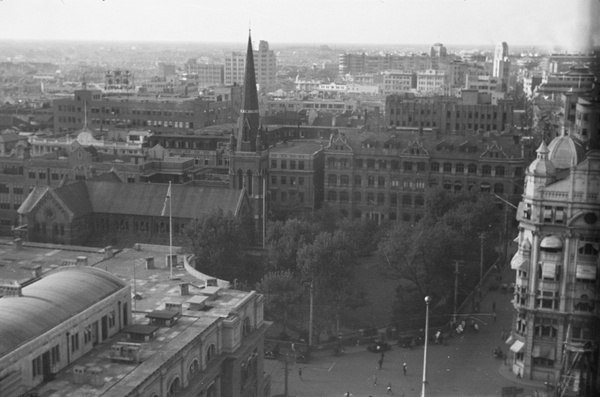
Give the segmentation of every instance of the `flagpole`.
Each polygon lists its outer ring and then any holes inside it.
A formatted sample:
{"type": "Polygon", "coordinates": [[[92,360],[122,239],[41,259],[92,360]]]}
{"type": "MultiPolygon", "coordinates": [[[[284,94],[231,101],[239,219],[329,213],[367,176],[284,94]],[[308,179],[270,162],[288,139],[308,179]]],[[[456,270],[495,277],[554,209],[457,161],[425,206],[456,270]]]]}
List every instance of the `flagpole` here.
{"type": "Polygon", "coordinates": [[[169,182],[169,191],[171,194],[169,198],[169,227],[170,241],[169,252],[170,272],[170,279],[174,278],[173,277],[173,268],[172,241],[172,199],[171,182],[169,182]]]}

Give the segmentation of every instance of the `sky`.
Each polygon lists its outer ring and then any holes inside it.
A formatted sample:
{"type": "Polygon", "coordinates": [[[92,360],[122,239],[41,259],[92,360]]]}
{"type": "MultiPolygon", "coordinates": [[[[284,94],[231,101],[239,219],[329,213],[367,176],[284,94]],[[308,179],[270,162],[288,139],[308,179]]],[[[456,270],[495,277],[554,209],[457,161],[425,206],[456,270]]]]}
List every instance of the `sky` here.
{"type": "Polygon", "coordinates": [[[567,48],[582,51],[589,50],[591,45],[600,46],[600,0],[0,0],[0,39],[53,40],[157,41],[231,43],[244,42],[251,27],[253,40],[264,40],[274,43],[339,44],[432,44],[438,42],[448,45],[478,44],[491,45],[504,41],[511,45],[532,45],[567,48]]]}

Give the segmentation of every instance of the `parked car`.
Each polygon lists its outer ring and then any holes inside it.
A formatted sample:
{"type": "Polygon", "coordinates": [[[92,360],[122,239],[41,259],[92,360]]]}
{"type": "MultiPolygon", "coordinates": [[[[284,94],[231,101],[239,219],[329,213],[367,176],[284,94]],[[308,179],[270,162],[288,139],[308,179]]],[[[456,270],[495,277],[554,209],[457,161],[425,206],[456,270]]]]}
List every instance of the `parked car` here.
{"type": "Polygon", "coordinates": [[[379,340],[375,340],[370,344],[368,345],[367,350],[371,352],[378,353],[391,350],[391,346],[389,343],[379,340]]]}

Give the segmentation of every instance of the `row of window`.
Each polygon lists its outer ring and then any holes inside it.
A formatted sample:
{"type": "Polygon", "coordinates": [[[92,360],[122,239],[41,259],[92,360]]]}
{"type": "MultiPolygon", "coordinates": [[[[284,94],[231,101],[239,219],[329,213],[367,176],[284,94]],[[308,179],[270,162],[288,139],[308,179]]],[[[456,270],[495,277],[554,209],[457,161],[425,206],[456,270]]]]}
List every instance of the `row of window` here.
{"type": "MultiPolygon", "coordinates": [[[[468,164],[465,168],[465,164],[461,163],[454,164],[449,162],[440,163],[438,162],[430,162],[430,171],[435,172],[460,173],[477,174],[478,170],[477,164],[468,164]]],[[[354,169],[359,168],[386,170],[400,170],[400,161],[396,160],[386,161],[388,160],[360,159],[354,159],[354,169]]],[[[492,175],[492,171],[494,176],[503,176],[507,175],[505,166],[497,166],[493,167],[489,165],[483,165],[481,168],[481,175],[492,175]]],[[[426,171],[427,167],[425,162],[415,162],[405,161],[401,163],[403,172],[422,171],[426,171]]],[[[331,157],[326,160],[327,168],[351,168],[349,159],[344,158],[338,159],[331,157]]],[[[515,167],[514,172],[514,176],[521,176],[523,171],[521,167],[515,167]]],[[[498,155],[495,151],[493,154],[498,155]]]]}
{"type": "MultiPolygon", "coordinates": [[[[335,202],[339,200],[341,202],[346,202],[350,201],[350,193],[345,191],[338,192],[334,191],[327,191],[327,202],[335,202]]],[[[414,197],[414,201],[412,195],[402,195],[402,204],[405,206],[409,206],[414,205],[419,207],[424,206],[424,197],[419,195],[414,197]]],[[[385,193],[380,193],[376,194],[372,192],[369,192],[364,196],[367,203],[370,204],[385,205],[385,193]]],[[[388,195],[388,202],[390,205],[394,205],[398,204],[399,195],[392,193],[388,195]]],[[[358,203],[362,201],[363,197],[362,192],[357,191],[352,193],[352,202],[358,203]]]]}
{"type": "MultiPolygon", "coordinates": [[[[350,177],[347,175],[340,175],[339,183],[336,175],[332,174],[327,177],[327,187],[358,187],[363,186],[362,181],[362,176],[358,175],[354,176],[352,185],[350,185],[350,177]]],[[[480,185],[480,191],[483,193],[491,193],[492,191],[497,194],[505,194],[504,184],[500,183],[496,183],[492,186],[489,182],[482,182],[480,185]]],[[[408,179],[403,179],[402,184],[403,190],[425,190],[425,181],[421,179],[412,180],[408,179]]],[[[367,187],[385,188],[387,180],[385,177],[380,177],[368,176],[366,182],[367,187]]],[[[463,187],[463,181],[457,181],[453,182],[446,180],[442,183],[443,190],[454,191],[462,191],[463,187]]],[[[392,188],[400,188],[400,180],[393,178],[390,183],[392,188]]],[[[475,189],[477,185],[474,181],[467,184],[468,191],[475,189]]],[[[434,188],[438,186],[438,181],[430,181],[430,187],[434,188]]],[[[521,193],[521,187],[515,186],[514,193],[521,193]]]]}
{"type": "Polygon", "coordinates": [[[279,160],[273,159],[271,161],[271,169],[288,169],[288,163],[289,165],[289,169],[293,170],[297,169],[300,170],[304,170],[305,168],[305,161],[303,160],[287,160],[283,159],[279,160]]]}
{"type": "Polygon", "coordinates": [[[305,193],[291,190],[289,191],[281,191],[279,192],[275,191],[271,191],[271,199],[274,203],[278,201],[283,203],[286,202],[292,202],[305,203],[305,193]]]}
{"type": "MultiPolygon", "coordinates": [[[[288,181],[288,177],[286,176],[276,177],[278,176],[271,176],[271,184],[273,185],[277,185],[279,180],[279,185],[286,185],[288,181]]],[[[305,181],[305,177],[296,177],[290,176],[289,179],[289,184],[292,185],[304,185],[305,181]]]]}

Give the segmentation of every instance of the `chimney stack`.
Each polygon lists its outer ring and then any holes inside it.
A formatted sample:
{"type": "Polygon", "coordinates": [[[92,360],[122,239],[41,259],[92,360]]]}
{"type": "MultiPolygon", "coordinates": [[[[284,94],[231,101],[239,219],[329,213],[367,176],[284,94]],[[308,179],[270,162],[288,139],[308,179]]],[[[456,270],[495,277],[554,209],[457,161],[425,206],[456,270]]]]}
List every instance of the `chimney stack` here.
{"type": "Polygon", "coordinates": [[[149,270],[154,269],[154,257],[146,257],[146,269],[149,270]]]}
{"type": "Polygon", "coordinates": [[[112,246],[108,246],[104,248],[104,259],[111,259],[114,255],[114,251],[112,246]]]}
{"type": "Polygon", "coordinates": [[[79,266],[87,266],[88,264],[88,258],[85,256],[78,256],[77,258],[76,265],[79,266]]]}

